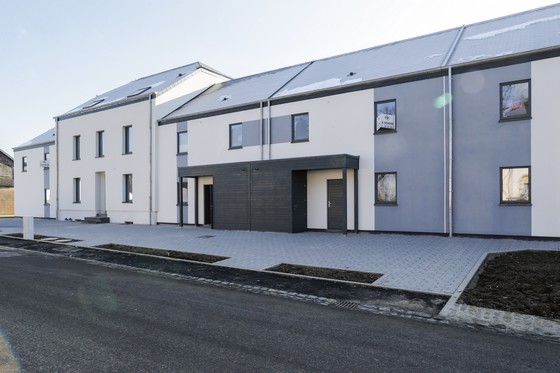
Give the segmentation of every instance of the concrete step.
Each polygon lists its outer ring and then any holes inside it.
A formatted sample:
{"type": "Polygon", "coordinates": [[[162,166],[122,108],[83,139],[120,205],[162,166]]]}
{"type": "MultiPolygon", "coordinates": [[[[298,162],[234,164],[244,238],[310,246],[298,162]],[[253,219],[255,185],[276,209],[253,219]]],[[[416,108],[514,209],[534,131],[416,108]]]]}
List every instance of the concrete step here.
{"type": "Polygon", "coordinates": [[[83,223],[96,224],[110,223],[110,218],[106,216],[97,216],[93,217],[85,217],[82,221],[83,223]]]}

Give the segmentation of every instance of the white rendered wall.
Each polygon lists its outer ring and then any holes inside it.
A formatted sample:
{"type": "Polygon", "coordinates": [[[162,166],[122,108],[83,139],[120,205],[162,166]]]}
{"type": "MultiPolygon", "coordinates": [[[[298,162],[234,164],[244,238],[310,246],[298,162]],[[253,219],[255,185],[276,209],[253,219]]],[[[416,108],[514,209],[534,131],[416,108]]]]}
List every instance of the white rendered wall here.
{"type": "Polygon", "coordinates": [[[560,121],[558,115],[558,107],[560,100],[560,95],[558,89],[560,85],[560,58],[549,59],[532,62],[531,67],[531,92],[532,96],[531,105],[532,116],[531,125],[531,170],[532,236],[547,236],[560,237],[560,175],[557,171],[560,160],[560,121]]]}
{"type": "MultiPolygon", "coordinates": [[[[40,217],[44,217],[44,169],[40,167],[40,163],[43,159],[44,151],[44,146],[14,152],[14,214],[17,216],[40,217]],[[22,157],[27,156],[27,171],[22,173],[22,157]]],[[[51,194],[51,205],[55,201],[51,194]]]]}
{"type": "Polygon", "coordinates": [[[174,123],[167,125],[157,127],[158,134],[157,137],[157,161],[156,174],[155,178],[158,183],[156,208],[157,210],[157,223],[178,223],[177,214],[177,144],[177,125],[174,123]]]}
{"type": "Polygon", "coordinates": [[[125,221],[131,221],[137,224],[149,224],[150,161],[149,157],[150,141],[149,119],[150,115],[150,101],[135,103],[60,121],[58,125],[59,153],[59,207],[59,219],[71,218],[78,219],[96,215],[95,194],[95,172],[105,172],[106,188],[106,211],[112,222],[121,223],[125,221]],[[123,174],[133,174],[133,203],[123,203],[123,174]],[[123,154],[123,126],[132,125],[132,154],[123,154]],[[96,131],[105,130],[105,157],[96,158],[96,131]],[[82,189],[82,203],[73,203],[73,178],[81,177],[82,189]],[[73,138],[76,134],[81,136],[81,160],[73,161],[73,138]]]}

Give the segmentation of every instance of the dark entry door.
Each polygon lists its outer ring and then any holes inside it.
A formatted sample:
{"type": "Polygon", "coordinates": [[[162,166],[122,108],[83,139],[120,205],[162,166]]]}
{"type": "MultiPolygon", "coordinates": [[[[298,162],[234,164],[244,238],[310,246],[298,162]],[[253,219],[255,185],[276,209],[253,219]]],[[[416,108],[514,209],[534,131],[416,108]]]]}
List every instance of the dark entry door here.
{"type": "Polygon", "coordinates": [[[330,230],[344,230],[345,213],[344,192],[343,179],[329,179],[327,182],[327,228],[330,230]]]}
{"type": "Polygon", "coordinates": [[[213,226],[213,185],[204,185],[204,222],[205,226],[207,224],[213,226]]]}

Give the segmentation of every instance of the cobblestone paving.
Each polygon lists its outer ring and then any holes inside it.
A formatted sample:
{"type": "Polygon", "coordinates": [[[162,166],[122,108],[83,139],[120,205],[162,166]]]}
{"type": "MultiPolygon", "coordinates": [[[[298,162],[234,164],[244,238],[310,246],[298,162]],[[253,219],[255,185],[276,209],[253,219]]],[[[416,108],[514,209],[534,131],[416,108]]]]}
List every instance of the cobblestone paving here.
{"type": "MultiPolygon", "coordinates": [[[[560,250],[560,242],[532,241],[505,239],[451,238],[446,237],[364,233],[343,235],[333,233],[309,232],[297,234],[214,230],[199,227],[164,225],[155,226],[108,224],[91,225],[75,222],[35,219],[35,234],[77,239],[83,241],[76,244],[87,246],[114,243],[227,256],[231,258],[216,264],[237,268],[262,270],[281,263],[286,263],[365,271],[385,274],[374,284],[386,287],[451,295],[455,293],[477,263],[486,253],[530,249],[560,250]]],[[[22,231],[21,218],[1,218],[0,223],[0,234],[17,233],[22,231]]]]}

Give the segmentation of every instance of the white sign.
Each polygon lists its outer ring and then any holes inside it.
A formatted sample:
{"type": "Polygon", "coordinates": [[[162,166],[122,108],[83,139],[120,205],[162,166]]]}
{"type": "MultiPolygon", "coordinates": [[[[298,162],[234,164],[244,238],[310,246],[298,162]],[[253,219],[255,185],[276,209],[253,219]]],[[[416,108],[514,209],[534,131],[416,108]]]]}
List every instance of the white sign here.
{"type": "Polygon", "coordinates": [[[380,128],[391,129],[395,129],[395,115],[385,114],[384,115],[383,113],[378,115],[377,120],[377,130],[382,129],[380,128]]]}

